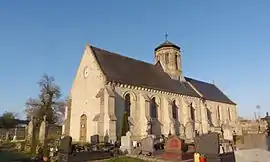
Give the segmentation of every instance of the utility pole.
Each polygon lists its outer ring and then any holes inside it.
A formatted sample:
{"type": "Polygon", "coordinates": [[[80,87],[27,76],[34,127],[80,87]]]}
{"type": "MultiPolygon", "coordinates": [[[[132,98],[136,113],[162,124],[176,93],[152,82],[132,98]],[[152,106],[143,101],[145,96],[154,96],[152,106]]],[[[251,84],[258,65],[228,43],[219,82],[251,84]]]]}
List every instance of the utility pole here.
{"type": "Polygon", "coordinates": [[[256,107],[258,115],[258,120],[262,119],[260,117],[260,112],[261,106],[260,105],[256,105],[256,107]]]}

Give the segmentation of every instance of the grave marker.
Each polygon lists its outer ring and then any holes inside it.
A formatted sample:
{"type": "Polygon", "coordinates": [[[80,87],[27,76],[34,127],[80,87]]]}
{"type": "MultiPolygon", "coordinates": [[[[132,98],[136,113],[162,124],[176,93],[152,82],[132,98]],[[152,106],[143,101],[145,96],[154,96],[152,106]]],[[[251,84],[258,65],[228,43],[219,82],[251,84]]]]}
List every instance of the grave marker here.
{"type": "Polygon", "coordinates": [[[178,137],[174,135],[170,136],[166,143],[165,148],[165,153],[164,151],[163,157],[164,159],[168,159],[173,160],[173,159],[182,160],[182,149],[183,141],[178,137]]]}
{"type": "Polygon", "coordinates": [[[121,139],[121,144],[120,148],[123,152],[126,151],[130,154],[133,146],[132,147],[131,133],[128,131],[126,134],[126,136],[122,136],[121,139]]]}
{"type": "Polygon", "coordinates": [[[153,136],[146,136],[148,137],[144,138],[140,141],[141,145],[141,150],[143,154],[153,154],[154,150],[154,140],[153,136]]]}
{"type": "Polygon", "coordinates": [[[42,147],[46,145],[46,142],[48,130],[48,123],[46,119],[46,114],[43,118],[43,120],[40,126],[39,135],[39,141],[42,147]]]}
{"type": "Polygon", "coordinates": [[[217,133],[212,133],[208,134],[204,134],[200,136],[196,137],[195,137],[194,141],[195,147],[197,152],[205,154],[219,154],[220,150],[219,139],[219,134],[217,133]]]}
{"type": "Polygon", "coordinates": [[[60,141],[59,152],[64,153],[70,154],[72,151],[72,137],[68,136],[64,136],[60,141]]]}
{"type": "Polygon", "coordinates": [[[58,162],[68,162],[68,155],[72,153],[72,137],[68,136],[64,136],[64,137],[60,139],[60,143],[58,157],[58,162]]]}
{"type": "Polygon", "coordinates": [[[95,135],[91,136],[91,144],[98,144],[99,142],[99,135],[95,135]]]}

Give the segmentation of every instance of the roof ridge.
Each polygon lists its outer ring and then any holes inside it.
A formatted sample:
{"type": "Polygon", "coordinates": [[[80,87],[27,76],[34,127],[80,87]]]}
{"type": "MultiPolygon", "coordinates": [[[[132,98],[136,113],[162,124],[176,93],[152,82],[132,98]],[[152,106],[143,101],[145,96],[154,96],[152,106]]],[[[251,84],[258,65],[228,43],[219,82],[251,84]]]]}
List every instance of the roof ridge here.
{"type": "Polygon", "coordinates": [[[184,76],[185,78],[199,82],[208,84],[216,86],[214,85],[216,84],[213,84],[209,82],[204,81],[197,79],[195,79],[190,77],[184,76]]]}
{"type": "Polygon", "coordinates": [[[104,51],[108,53],[116,55],[129,59],[140,62],[154,66],[156,65],[145,61],[139,60],[132,57],[122,55],[119,53],[110,51],[105,49],[90,45],[90,48],[95,48],[99,50],[104,51]]]}

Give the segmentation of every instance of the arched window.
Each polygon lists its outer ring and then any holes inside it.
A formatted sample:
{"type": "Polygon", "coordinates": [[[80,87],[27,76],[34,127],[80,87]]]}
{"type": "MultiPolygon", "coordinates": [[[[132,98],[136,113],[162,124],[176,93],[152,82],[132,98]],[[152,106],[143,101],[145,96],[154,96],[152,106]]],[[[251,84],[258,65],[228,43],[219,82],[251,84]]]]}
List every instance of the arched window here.
{"type": "Polygon", "coordinates": [[[150,117],[153,118],[157,118],[158,114],[157,116],[157,105],[155,97],[153,97],[151,101],[150,108],[150,117]]]}
{"type": "Polygon", "coordinates": [[[86,141],[87,131],[86,132],[87,128],[87,117],[84,113],[82,116],[81,114],[80,121],[80,141],[86,141]]]}
{"type": "Polygon", "coordinates": [[[195,109],[193,107],[192,102],[190,105],[190,110],[191,118],[194,122],[195,120],[195,109]]]}
{"type": "Polygon", "coordinates": [[[177,120],[178,118],[177,110],[178,108],[176,104],[175,99],[172,104],[172,115],[173,119],[177,120]]]}
{"type": "Polygon", "coordinates": [[[220,121],[220,109],[218,105],[217,107],[217,116],[220,121]]]}
{"type": "Polygon", "coordinates": [[[125,107],[124,111],[127,112],[128,118],[130,115],[130,111],[131,103],[130,98],[130,94],[126,94],[125,97],[125,107]]]}
{"type": "Polygon", "coordinates": [[[166,53],[165,56],[165,63],[168,64],[169,62],[169,53],[166,53]]]}
{"type": "Polygon", "coordinates": [[[175,67],[178,71],[178,57],[179,56],[175,55],[175,67]]]}
{"type": "Polygon", "coordinates": [[[211,126],[212,124],[212,113],[207,107],[207,118],[210,123],[211,126]]]}
{"type": "Polygon", "coordinates": [[[229,106],[228,108],[228,116],[229,122],[231,119],[231,114],[229,106]]]}

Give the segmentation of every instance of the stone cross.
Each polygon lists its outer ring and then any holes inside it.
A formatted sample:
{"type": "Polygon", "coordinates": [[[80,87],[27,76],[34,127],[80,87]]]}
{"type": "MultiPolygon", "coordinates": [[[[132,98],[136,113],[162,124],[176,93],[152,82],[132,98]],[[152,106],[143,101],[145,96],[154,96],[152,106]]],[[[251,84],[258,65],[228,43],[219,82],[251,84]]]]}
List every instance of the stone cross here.
{"type": "Polygon", "coordinates": [[[133,147],[132,143],[133,143],[131,139],[131,133],[129,130],[126,134],[126,136],[122,136],[121,139],[121,144],[120,148],[123,152],[126,151],[130,154],[133,147]]]}

